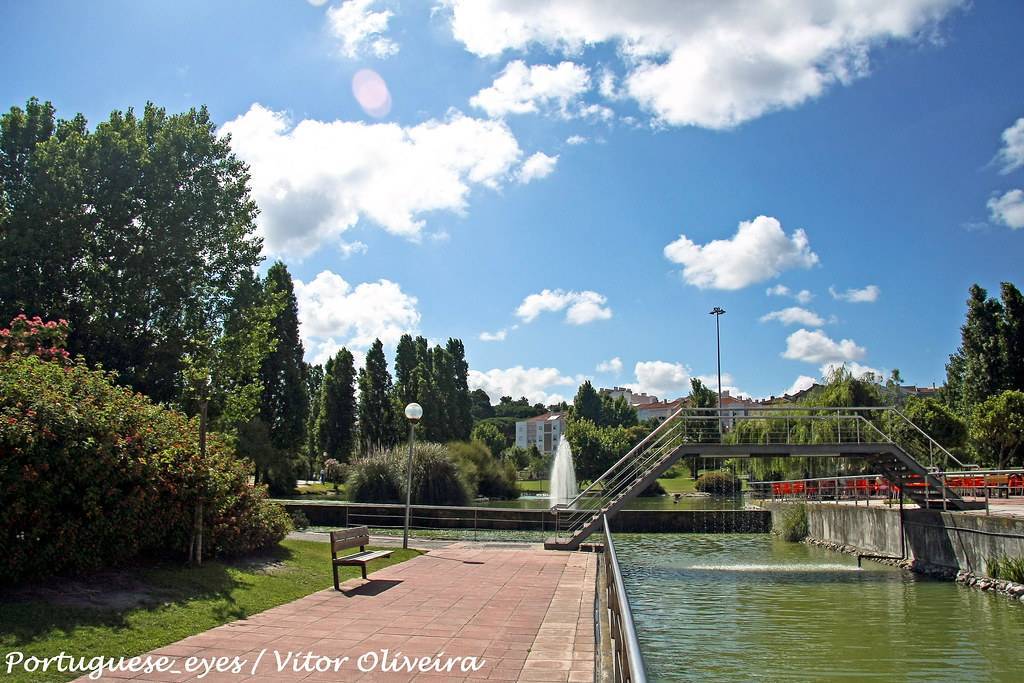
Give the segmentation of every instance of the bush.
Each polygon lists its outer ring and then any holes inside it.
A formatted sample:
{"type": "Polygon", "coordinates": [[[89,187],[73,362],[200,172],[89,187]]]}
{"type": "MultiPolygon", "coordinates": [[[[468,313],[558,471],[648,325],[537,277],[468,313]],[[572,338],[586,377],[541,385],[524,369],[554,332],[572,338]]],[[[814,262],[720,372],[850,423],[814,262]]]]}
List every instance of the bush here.
{"type": "Polygon", "coordinates": [[[986,563],[987,574],[992,578],[1024,584],[1024,556],[1014,557],[1004,556],[991,557],[986,563]]]}
{"type": "MultiPolygon", "coordinates": [[[[446,505],[459,506],[466,505],[470,499],[469,487],[460,474],[446,447],[437,443],[422,442],[416,444],[413,459],[412,486],[412,503],[422,505],[446,505]]],[[[405,446],[399,446],[388,450],[376,452],[354,463],[348,485],[349,498],[357,502],[397,503],[405,501],[407,451],[405,446]]]]}
{"type": "Polygon", "coordinates": [[[662,485],[656,480],[652,484],[639,493],[639,497],[652,497],[666,495],[666,491],[662,485]]]}
{"type": "Polygon", "coordinates": [[[717,495],[734,495],[740,492],[742,488],[741,481],[731,472],[723,470],[703,473],[697,480],[695,484],[696,491],[717,495]]]}
{"type": "Polygon", "coordinates": [[[295,529],[304,529],[310,526],[309,518],[300,510],[294,510],[289,513],[293,525],[295,529]]]}
{"type": "Polygon", "coordinates": [[[389,453],[381,451],[358,460],[351,465],[351,472],[348,482],[348,497],[356,502],[396,503],[404,501],[403,491],[404,483],[397,463],[392,462],[393,458],[389,453]]]}
{"type": "Polygon", "coordinates": [[[18,353],[0,354],[0,543],[0,582],[95,570],[123,564],[139,557],[187,555],[196,502],[204,502],[204,555],[239,555],[283,539],[291,525],[284,509],[266,499],[266,488],[249,486],[251,466],[237,457],[229,442],[219,434],[209,433],[205,460],[198,451],[198,422],[114,383],[114,376],[79,364],[49,361],[40,356],[18,353]]]}
{"type": "Polygon", "coordinates": [[[347,478],[348,470],[348,466],[333,458],[329,458],[323,464],[324,483],[331,483],[336,492],[340,485],[347,478]]]}
{"type": "Polygon", "coordinates": [[[809,527],[806,506],[802,503],[797,504],[783,504],[773,518],[775,523],[773,531],[783,539],[787,541],[798,542],[804,540],[809,534],[809,527]]]}
{"type": "Polygon", "coordinates": [[[510,445],[505,435],[496,425],[486,422],[480,422],[472,429],[471,440],[475,441],[479,441],[485,444],[490,453],[496,456],[506,449],[510,445]]]}
{"type": "Polygon", "coordinates": [[[514,499],[519,497],[519,491],[516,482],[516,467],[511,461],[499,462],[484,443],[475,440],[470,442],[453,442],[448,444],[448,450],[464,479],[476,495],[489,498],[514,499]]]}

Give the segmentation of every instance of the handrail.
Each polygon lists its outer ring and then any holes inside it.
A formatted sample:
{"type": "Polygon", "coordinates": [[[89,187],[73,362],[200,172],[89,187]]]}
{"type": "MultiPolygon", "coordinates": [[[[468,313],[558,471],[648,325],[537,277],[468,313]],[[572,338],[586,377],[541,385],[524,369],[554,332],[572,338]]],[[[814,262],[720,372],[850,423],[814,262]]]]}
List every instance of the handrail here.
{"type": "Polygon", "coordinates": [[[612,680],[631,683],[646,683],[646,673],[628,598],[622,578],[608,522],[607,515],[603,515],[605,575],[605,590],[606,602],[608,606],[612,645],[612,680]]]}

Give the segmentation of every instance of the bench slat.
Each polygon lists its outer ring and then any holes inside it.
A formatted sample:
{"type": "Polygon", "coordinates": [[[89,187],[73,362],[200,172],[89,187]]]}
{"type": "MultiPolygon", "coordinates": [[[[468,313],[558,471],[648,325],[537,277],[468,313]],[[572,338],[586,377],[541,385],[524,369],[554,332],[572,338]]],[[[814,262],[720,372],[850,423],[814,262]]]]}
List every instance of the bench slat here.
{"type": "Polygon", "coordinates": [[[359,546],[364,546],[369,544],[369,532],[367,526],[349,528],[329,532],[332,546],[332,552],[336,552],[343,549],[359,546]]]}
{"type": "Polygon", "coordinates": [[[334,561],[338,564],[345,565],[364,564],[370,561],[381,558],[390,556],[393,551],[366,551],[338,558],[334,561]]]}

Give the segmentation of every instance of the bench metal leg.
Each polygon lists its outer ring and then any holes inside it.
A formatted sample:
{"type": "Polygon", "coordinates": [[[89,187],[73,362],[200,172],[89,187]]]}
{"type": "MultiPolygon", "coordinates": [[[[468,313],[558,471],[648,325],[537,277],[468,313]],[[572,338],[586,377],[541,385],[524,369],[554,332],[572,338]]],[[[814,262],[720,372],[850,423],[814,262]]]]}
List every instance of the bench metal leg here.
{"type": "Polygon", "coordinates": [[[337,564],[332,566],[333,571],[333,575],[334,587],[336,591],[340,591],[338,568],[337,564]]]}
{"type": "Polygon", "coordinates": [[[366,563],[365,562],[361,564],[362,577],[365,581],[367,578],[366,563]]]}

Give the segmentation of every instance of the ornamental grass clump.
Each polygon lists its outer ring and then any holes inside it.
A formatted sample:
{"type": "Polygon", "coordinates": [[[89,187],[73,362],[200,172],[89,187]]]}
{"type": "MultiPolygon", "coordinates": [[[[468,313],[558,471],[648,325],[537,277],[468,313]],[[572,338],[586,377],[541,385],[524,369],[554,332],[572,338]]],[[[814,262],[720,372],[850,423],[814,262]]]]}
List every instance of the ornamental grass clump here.
{"type": "Polygon", "coordinates": [[[772,531],[784,540],[794,542],[802,541],[809,536],[809,525],[806,505],[802,503],[795,504],[783,504],[773,516],[774,526],[772,531]]]}
{"type": "Polygon", "coordinates": [[[987,574],[992,578],[1011,582],[1024,584],[1024,556],[1012,557],[1003,555],[991,558],[986,563],[987,574]]]}

